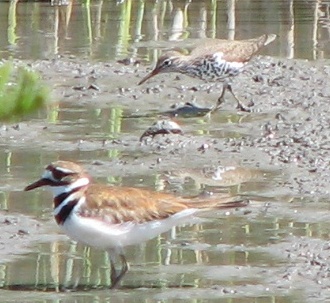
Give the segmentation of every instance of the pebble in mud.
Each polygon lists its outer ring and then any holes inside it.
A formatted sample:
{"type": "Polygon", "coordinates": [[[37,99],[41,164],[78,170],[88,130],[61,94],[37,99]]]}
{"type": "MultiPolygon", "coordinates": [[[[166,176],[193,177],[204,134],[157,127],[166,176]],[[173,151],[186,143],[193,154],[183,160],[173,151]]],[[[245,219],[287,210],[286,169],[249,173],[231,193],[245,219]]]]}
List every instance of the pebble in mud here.
{"type": "Polygon", "coordinates": [[[178,134],[183,135],[183,131],[181,127],[175,122],[171,120],[159,120],[155,122],[141,135],[140,140],[140,142],[144,141],[147,137],[151,137],[152,139],[156,136],[159,135],[178,134]]]}

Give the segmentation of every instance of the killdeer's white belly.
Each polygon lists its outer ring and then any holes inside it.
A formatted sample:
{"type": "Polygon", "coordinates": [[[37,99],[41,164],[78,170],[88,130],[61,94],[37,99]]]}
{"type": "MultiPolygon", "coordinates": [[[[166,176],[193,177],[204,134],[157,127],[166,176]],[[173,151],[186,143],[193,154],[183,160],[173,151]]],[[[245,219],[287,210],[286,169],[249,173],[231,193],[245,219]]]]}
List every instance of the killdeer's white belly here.
{"type": "Polygon", "coordinates": [[[190,222],[197,209],[186,209],[165,219],[151,221],[143,223],[126,222],[119,224],[113,224],[103,221],[99,218],[85,217],[80,216],[77,212],[73,211],[71,215],[67,218],[61,227],[69,237],[79,242],[95,247],[103,249],[109,249],[117,247],[121,247],[138,244],[153,238],[162,233],[167,231],[174,226],[190,222]]]}

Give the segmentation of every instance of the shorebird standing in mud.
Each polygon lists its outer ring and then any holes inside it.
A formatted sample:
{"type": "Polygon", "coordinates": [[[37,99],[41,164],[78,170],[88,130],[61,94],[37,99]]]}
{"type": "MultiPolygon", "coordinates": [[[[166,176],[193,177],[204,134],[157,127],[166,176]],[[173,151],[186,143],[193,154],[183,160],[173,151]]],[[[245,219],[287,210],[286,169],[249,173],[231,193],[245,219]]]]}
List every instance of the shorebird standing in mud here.
{"type": "Polygon", "coordinates": [[[145,189],[128,187],[110,186],[103,184],[94,184],[90,182],[90,177],[81,166],[75,163],[66,161],[58,161],[48,165],[40,179],[24,188],[28,191],[43,186],[49,186],[53,193],[54,214],[56,222],[70,238],[87,245],[108,251],[111,265],[111,288],[116,287],[129,268],[123,250],[126,246],[139,244],[153,238],[177,225],[192,222],[193,218],[201,212],[246,206],[248,201],[229,196],[222,196],[218,198],[209,200],[198,198],[184,198],[165,193],[156,192],[145,189]],[[118,257],[122,263],[119,272],[115,266],[115,262],[118,257]]]}
{"type": "Polygon", "coordinates": [[[239,100],[233,92],[231,85],[228,81],[228,78],[238,75],[242,69],[259,50],[275,40],[276,34],[265,34],[254,39],[242,40],[204,39],[188,56],[176,51],[171,51],[167,52],[159,58],[154,69],[139,82],[138,85],[142,84],[152,77],[158,74],[171,72],[180,73],[209,82],[223,82],[223,88],[220,96],[218,99],[218,104],[223,104],[225,91],[228,90],[233,96],[237,102],[238,110],[247,111],[251,110],[239,100]]]}

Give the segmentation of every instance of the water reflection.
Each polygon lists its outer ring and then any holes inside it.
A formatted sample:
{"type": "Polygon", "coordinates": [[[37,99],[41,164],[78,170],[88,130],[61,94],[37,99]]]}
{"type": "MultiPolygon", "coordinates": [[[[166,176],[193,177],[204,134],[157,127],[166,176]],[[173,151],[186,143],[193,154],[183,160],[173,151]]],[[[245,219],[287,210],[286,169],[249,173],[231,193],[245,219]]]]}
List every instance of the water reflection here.
{"type": "Polygon", "coordinates": [[[279,40],[275,46],[264,52],[276,56],[314,59],[330,57],[329,51],[326,46],[329,39],[329,8],[325,2],[317,1],[288,0],[268,1],[252,1],[246,2],[230,0],[212,1],[148,1],[102,1],[98,0],[90,2],[67,0],[69,1],[35,2],[25,2],[13,1],[0,3],[0,26],[8,30],[0,33],[0,46],[2,57],[41,58],[52,58],[59,55],[77,55],[102,60],[117,59],[129,56],[155,60],[159,53],[158,48],[176,46],[175,41],[212,37],[232,39],[246,39],[266,33],[275,33],[279,35],[279,40]]]}
{"type": "MultiPolygon", "coordinates": [[[[160,236],[142,245],[128,248],[127,258],[132,264],[132,268],[124,282],[123,290],[109,292],[107,288],[110,283],[109,260],[104,252],[81,246],[69,241],[55,240],[44,238],[44,243],[38,244],[32,243],[34,252],[17,261],[3,264],[0,269],[0,285],[3,289],[22,290],[31,290],[31,301],[35,302],[39,295],[38,291],[51,292],[40,297],[40,302],[55,302],[52,293],[65,287],[76,287],[79,291],[73,294],[65,294],[67,302],[85,302],[86,297],[98,301],[100,297],[113,301],[135,297],[142,302],[149,302],[150,298],[162,300],[175,300],[175,296],[182,296],[188,299],[194,298],[215,300],[217,303],[220,297],[224,302],[251,302],[251,298],[256,299],[262,297],[262,302],[285,301],[290,302],[296,296],[295,291],[290,292],[274,286],[281,275],[281,263],[286,261],[285,241],[287,237],[296,237],[297,241],[303,237],[327,239],[329,230],[323,213],[328,213],[327,206],[315,207],[314,203],[309,207],[320,210],[315,215],[315,222],[310,222],[310,210],[303,205],[299,211],[295,212],[300,204],[296,203],[289,207],[283,207],[283,202],[272,204],[273,210],[271,215],[267,213],[267,205],[262,209],[254,212],[248,216],[239,211],[227,216],[222,212],[211,214],[215,217],[200,224],[174,228],[171,234],[160,236]],[[304,218],[304,212],[309,214],[304,218]]],[[[2,206],[9,208],[11,213],[17,212],[39,217],[43,224],[50,225],[50,234],[57,230],[51,214],[50,203],[51,197],[46,192],[37,192],[28,198],[19,189],[5,196],[2,206]]],[[[8,172],[12,176],[20,177],[12,182],[17,186],[27,178],[31,179],[31,172],[22,172],[30,169],[35,163],[49,160],[31,154],[35,161],[27,165],[17,151],[9,157],[11,162],[8,172]]],[[[138,184],[137,179],[131,176],[131,180],[123,180],[123,184],[138,184]]],[[[10,298],[16,297],[15,292],[1,292],[10,298]]],[[[86,154],[76,154],[77,158],[87,159],[86,154]]],[[[101,168],[99,174],[106,175],[101,168]]],[[[6,180],[11,178],[5,175],[6,180]]]]}
{"type": "MultiPolygon", "coordinates": [[[[2,289],[43,291],[52,292],[68,288],[76,288],[75,299],[82,295],[81,291],[87,291],[84,296],[109,296],[120,297],[129,291],[130,298],[135,295],[144,300],[142,289],[155,299],[159,297],[171,298],[174,292],[191,298],[193,294],[202,299],[231,298],[231,302],[250,302],[251,298],[263,297],[265,302],[272,302],[270,298],[286,296],[290,297],[295,295],[294,290],[291,294],[274,286],[281,269],[278,264],[286,260],[281,241],[286,237],[296,237],[299,242],[301,236],[316,237],[328,237],[317,232],[324,228],[323,223],[294,223],[290,216],[286,218],[273,216],[259,216],[253,219],[238,213],[230,216],[217,215],[217,219],[192,226],[178,227],[165,237],[160,236],[142,245],[129,248],[127,256],[133,266],[124,281],[122,290],[103,292],[110,284],[109,260],[106,253],[67,241],[54,241],[38,244],[34,249],[35,253],[31,253],[23,259],[2,265],[0,269],[0,285],[2,289]],[[153,293],[153,288],[162,290],[153,293]]],[[[39,295],[34,291],[34,299],[39,295]]],[[[71,303],[71,295],[67,298],[71,303]]]]}

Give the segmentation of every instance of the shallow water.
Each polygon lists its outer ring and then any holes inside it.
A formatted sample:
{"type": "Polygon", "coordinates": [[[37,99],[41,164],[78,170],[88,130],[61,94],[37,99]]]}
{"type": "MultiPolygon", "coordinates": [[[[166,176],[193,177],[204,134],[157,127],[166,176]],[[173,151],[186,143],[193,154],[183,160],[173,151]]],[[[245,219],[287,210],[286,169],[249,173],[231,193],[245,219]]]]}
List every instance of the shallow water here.
{"type": "MultiPolygon", "coordinates": [[[[283,246],[301,238],[327,240],[330,228],[327,201],[314,202],[310,197],[292,197],[285,185],[289,172],[279,171],[261,159],[258,168],[236,154],[215,153],[215,159],[196,151],[186,142],[188,152],[177,152],[175,144],[163,144],[159,149],[147,148],[138,142],[139,135],[154,121],[156,109],[168,110],[169,104],[136,106],[118,90],[127,79],[107,83],[109,91],[100,96],[83,88],[75,87],[72,99],[69,94],[74,81],[64,73],[56,78],[53,73],[47,81],[55,86],[57,106],[32,116],[16,126],[3,126],[0,148],[2,178],[0,202],[1,209],[10,215],[23,214],[37,219],[43,227],[42,234],[28,244],[28,251],[17,251],[18,256],[0,265],[0,298],[2,302],[18,301],[23,297],[26,302],[175,302],[179,299],[188,302],[303,302],[305,283],[290,289],[284,264],[289,258],[283,246]],[[260,204],[249,213],[239,210],[229,214],[222,212],[213,214],[207,222],[191,226],[178,227],[170,233],[158,237],[140,246],[127,248],[127,258],[133,267],[125,277],[121,289],[109,291],[109,262],[105,253],[72,243],[60,233],[53,220],[49,193],[41,190],[30,193],[21,192],[27,184],[39,177],[44,166],[57,159],[71,160],[83,163],[97,181],[117,185],[146,187],[157,190],[164,190],[184,195],[193,195],[205,190],[253,196],[260,204]],[[231,185],[215,184],[197,174],[206,163],[247,167],[247,171],[230,179],[231,185]],[[184,180],[168,179],[168,174],[186,168],[184,180]],[[164,149],[173,154],[172,163],[162,161],[164,149]],[[76,291],[64,293],[56,291],[76,287],[76,291]],[[268,201],[272,202],[272,211],[268,212],[268,201]],[[199,155],[191,161],[191,153],[199,155]]],[[[244,39],[271,32],[280,35],[276,42],[262,51],[264,55],[286,58],[318,59],[330,57],[329,49],[328,6],[316,1],[236,1],[235,17],[227,7],[227,1],[127,1],[119,3],[115,1],[71,2],[58,5],[45,2],[0,2],[0,27],[6,29],[0,33],[0,51],[2,58],[35,59],[74,58],[79,62],[107,62],[127,58],[139,59],[148,66],[157,58],[162,49],[184,45],[194,38],[209,37],[244,39]]],[[[225,138],[240,138],[254,133],[253,125],[257,121],[267,121],[273,114],[240,115],[231,111],[215,112],[211,120],[199,117],[178,118],[193,141],[205,135],[215,140],[225,138]]],[[[14,237],[25,239],[24,230],[16,233],[22,226],[17,222],[14,237]]],[[[74,78],[83,77],[84,70],[74,78]]],[[[101,77],[99,84],[106,86],[101,77]]],[[[156,97],[149,93],[149,100],[156,97]]]]}
{"type": "Polygon", "coordinates": [[[329,58],[329,9],[327,4],[320,1],[283,0],[269,1],[230,1],[137,1],[127,0],[120,3],[113,1],[97,1],[85,2],[56,0],[52,5],[48,2],[23,2],[13,1],[0,3],[0,26],[4,29],[0,35],[0,49],[2,57],[29,58],[52,58],[63,55],[82,56],[96,60],[109,60],[127,58],[153,60],[159,53],[159,49],[187,45],[187,41],[181,45],[179,41],[208,37],[246,39],[266,33],[275,33],[279,35],[278,41],[262,53],[280,57],[314,59],[329,58]]]}

